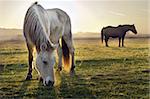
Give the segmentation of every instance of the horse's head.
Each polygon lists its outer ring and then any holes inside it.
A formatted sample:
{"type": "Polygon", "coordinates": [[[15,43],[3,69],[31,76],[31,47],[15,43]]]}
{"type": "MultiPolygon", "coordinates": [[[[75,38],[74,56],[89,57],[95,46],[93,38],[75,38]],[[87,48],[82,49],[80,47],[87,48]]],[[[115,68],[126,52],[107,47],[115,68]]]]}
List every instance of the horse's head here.
{"type": "Polygon", "coordinates": [[[131,25],[131,31],[135,34],[137,34],[137,31],[134,25],[135,24],[131,25]]]}
{"type": "Polygon", "coordinates": [[[43,80],[43,84],[46,86],[53,86],[54,84],[54,66],[55,62],[54,49],[52,48],[48,50],[47,51],[47,47],[46,43],[42,43],[40,47],[40,51],[41,50],[38,54],[36,60],[36,67],[39,73],[43,80]]]}

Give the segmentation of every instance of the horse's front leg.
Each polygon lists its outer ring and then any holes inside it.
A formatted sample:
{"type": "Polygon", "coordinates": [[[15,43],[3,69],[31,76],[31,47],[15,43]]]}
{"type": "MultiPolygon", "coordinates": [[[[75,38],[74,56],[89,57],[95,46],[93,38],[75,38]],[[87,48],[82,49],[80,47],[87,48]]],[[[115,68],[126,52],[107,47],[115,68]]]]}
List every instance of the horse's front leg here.
{"type": "Polygon", "coordinates": [[[62,69],[62,49],[60,45],[59,46],[57,50],[58,58],[58,70],[61,71],[62,69]]]}
{"type": "Polygon", "coordinates": [[[120,48],[121,39],[119,36],[119,46],[120,48]]]}
{"type": "Polygon", "coordinates": [[[122,47],[124,47],[124,36],[122,39],[122,47]]]}
{"type": "Polygon", "coordinates": [[[28,44],[27,43],[28,53],[28,65],[29,63],[28,73],[26,79],[27,80],[33,79],[32,78],[32,68],[33,54],[33,47],[28,44]]]}

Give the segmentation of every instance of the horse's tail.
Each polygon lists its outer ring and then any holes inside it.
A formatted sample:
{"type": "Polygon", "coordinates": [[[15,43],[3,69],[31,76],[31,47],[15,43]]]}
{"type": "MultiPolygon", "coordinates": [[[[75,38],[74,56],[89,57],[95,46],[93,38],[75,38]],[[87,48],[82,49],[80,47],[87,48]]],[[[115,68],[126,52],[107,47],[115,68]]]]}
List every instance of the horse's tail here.
{"type": "Polygon", "coordinates": [[[64,68],[69,69],[70,63],[70,55],[68,47],[63,37],[62,38],[61,42],[62,44],[62,53],[64,65],[64,68]]]}
{"type": "Polygon", "coordinates": [[[103,35],[104,37],[103,28],[101,31],[101,38],[103,44],[103,35]]]}

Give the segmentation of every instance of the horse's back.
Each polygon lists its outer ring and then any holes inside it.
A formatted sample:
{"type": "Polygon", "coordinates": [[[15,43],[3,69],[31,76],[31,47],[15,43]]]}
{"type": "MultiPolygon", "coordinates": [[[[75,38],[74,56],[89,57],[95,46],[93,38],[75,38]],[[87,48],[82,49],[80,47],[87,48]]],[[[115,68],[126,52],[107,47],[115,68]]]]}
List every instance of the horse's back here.
{"type": "Polygon", "coordinates": [[[103,28],[103,33],[106,35],[110,35],[115,33],[116,29],[116,27],[108,26],[103,28]]]}
{"type": "Polygon", "coordinates": [[[63,30],[61,35],[63,36],[67,35],[65,36],[70,36],[71,34],[71,21],[69,16],[66,12],[62,10],[57,8],[52,8],[54,9],[47,9],[48,14],[49,13],[53,13],[57,14],[57,17],[59,21],[58,20],[59,24],[58,22],[57,27],[60,26],[61,26],[62,30],[63,30]]]}
{"type": "Polygon", "coordinates": [[[66,12],[60,9],[56,8],[52,9],[47,9],[47,11],[49,14],[54,13],[58,16],[55,17],[57,17],[59,21],[58,21],[60,25],[61,22],[61,25],[68,27],[70,30],[71,26],[71,23],[70,18],[66,12]]]}
{"type": "Polygon", "coordinates": [[[66,22],[64,21],[70,20],[70,19],[67,13],[64,11],[58,8],[55,8],[51,9],[47,9],[48,12],[55,12],[56,13],[58,17],[61,22],[66,22]]]}
{"type": "Polygon", "coordinates": [[[121,30],[119,29],[121,28],[110,26],[106,26],[108,27],[104,27],[103,30],[104,35],[115,38],[119,36],[121,30]]]}

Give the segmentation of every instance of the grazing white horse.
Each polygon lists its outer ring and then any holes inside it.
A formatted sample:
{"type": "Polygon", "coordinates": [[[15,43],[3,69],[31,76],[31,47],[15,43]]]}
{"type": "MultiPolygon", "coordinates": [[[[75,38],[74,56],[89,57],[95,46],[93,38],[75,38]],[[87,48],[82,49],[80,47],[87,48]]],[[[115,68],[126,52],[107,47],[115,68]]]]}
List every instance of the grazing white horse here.
{"type": "Polygon", "coordinates": [[[71,28],[71,22],[69,16],[63,11],[59,9],[45,9],[40,5],[35,2],[35,3],[31,5],[27,11],[26,15],[25,15],[23,32],[25,37],[28,50],[28,58],[29,66],[28,73],[26,79],[26,80],[30,80],[32,77],[32,69],[33,53],[33,49],[35,46],[37,54],[36,63],[36,67],[41,78],[42,78],[44,86],[53,86],[54,82],[54,74],[55,54],[55,49],[57,49],[58,57],[59,55],[58,66],[58,70],[62,71],[62,56],[64,61],[64,62],[68,67],[70,60],[70,54],[71,56],[71,64],[70,73],[73,74],[74,74],[75,71],[74,70],[75,67],[74,62],[74,49],[72,37],[71,28]]]}

